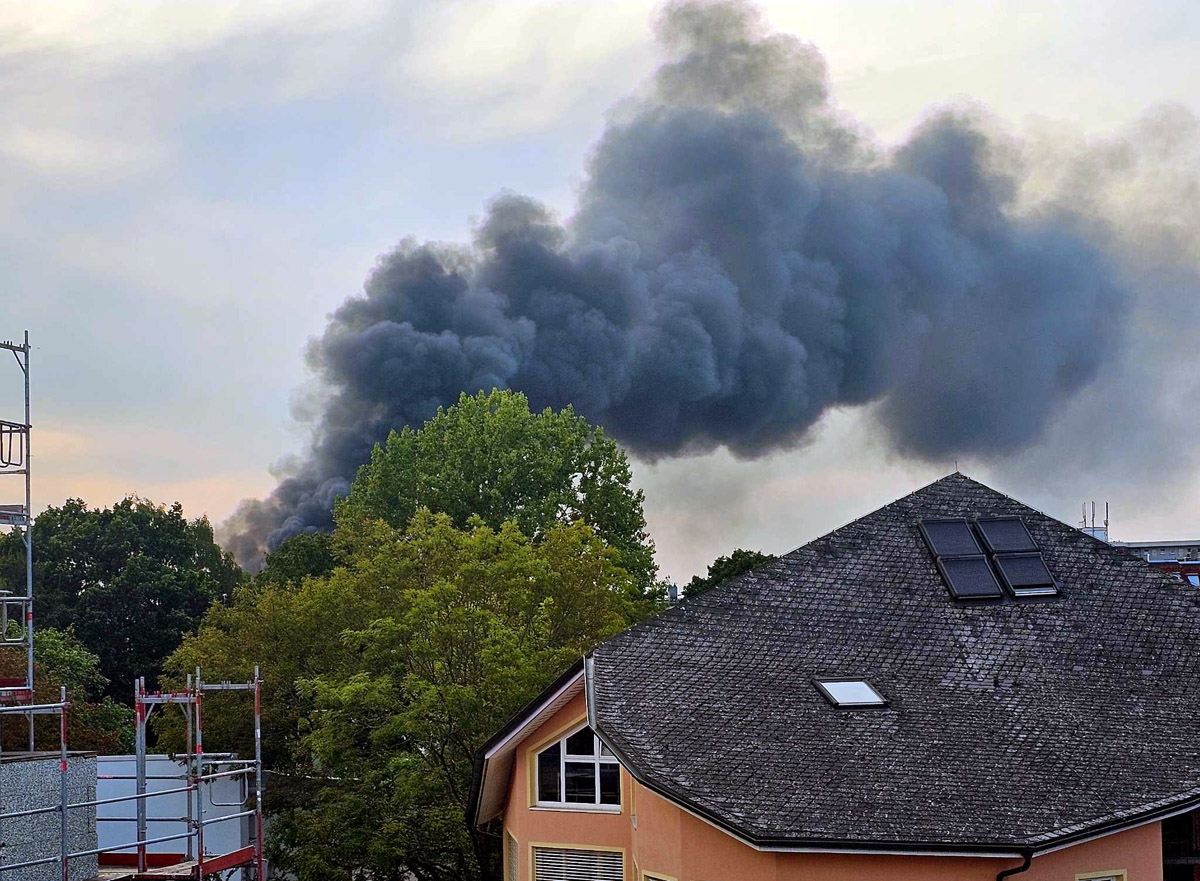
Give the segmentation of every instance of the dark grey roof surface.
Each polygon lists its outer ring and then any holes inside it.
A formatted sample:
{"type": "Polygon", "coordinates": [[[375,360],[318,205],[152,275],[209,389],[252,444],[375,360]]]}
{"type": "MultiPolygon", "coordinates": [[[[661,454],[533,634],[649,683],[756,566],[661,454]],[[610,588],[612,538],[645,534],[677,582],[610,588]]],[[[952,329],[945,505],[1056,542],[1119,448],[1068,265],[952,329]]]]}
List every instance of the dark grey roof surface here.
{"type": "Polygon", "coordinates": [[[1145,562],[956,473],[601,644],[592,655],[591,685],[594,723],[634,773],[651,786],[757,843],[926,843],[946,847],[1043,846],[1200,797],[1200,591],[1151,568],[1145,562]],[[922,517],[1021,515],[1062,587],[1059,597],[975,605],[951,599],[917,527],[922,517]],[[865,678],[889,700],[888,708],[849,710],[831,707],[811,682],[817,676],[865,678]]]}

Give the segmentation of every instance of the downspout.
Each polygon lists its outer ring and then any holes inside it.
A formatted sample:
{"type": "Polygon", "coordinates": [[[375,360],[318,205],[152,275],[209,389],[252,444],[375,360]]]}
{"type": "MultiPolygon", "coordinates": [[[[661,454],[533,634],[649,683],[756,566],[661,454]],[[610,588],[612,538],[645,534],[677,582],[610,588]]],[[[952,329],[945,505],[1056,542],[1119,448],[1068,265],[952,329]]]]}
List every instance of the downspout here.
{"type": "Polygon", "coordinates": [[[997,881],[1003,881],[1008,877],[1028,871],[1031,865],[1032,855],[1032,850],[1028,849],[1023,851],[1023,862],[1019,866],[1000,871],[996,877],[997,881]]]}

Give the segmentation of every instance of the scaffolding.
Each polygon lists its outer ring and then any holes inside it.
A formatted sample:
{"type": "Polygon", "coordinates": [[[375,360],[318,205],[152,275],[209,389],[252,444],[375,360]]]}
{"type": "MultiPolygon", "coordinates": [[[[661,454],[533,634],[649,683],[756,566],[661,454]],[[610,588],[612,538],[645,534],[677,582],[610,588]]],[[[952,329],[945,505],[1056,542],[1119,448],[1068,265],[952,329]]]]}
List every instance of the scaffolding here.
{"type": "Polygon", "coordinates": [[[18,649],[24,652],[23,676],[0,675],[0,788],[4,763],[3,720],[10,715],[28,718],[28,751],[19,755],[35,755],[36,719],[40,716],[58,716],[58,751],[45,754],[59,759],[59,791],[56,803],[0,813],[0,881],[11,871],[58,863],[63,881],[72,879],[71,860],[134,850],[136,867],[100,871],[101,879],[197,879],[217,877],[242,869],[255,881],[264,881],[263,826],[263,777],[261,735],[261,679],[257,665],[251,682],[204,682],[198,667],[181,691],[147,691],[144,678],[134,681],[135,775],[106,775],[105,779],[133,779],[135,794],[70,802],[68,792],[68,721],[71,704],[64,686],[57,701],[34,704],[33,531],[31,477],[30,343],[27,330],[21,343],[0,342],[0,350],[11,351],[24,378],[24,420],[19,423],[0,419],[0,477],[17,474],[24,477],[24,503],[0,504],[0,527],[20,529],[25,553],[25,574],[23,591],[0,590],[0,652],[18,649]],[[216,692],[243,692],[253,696],[253,759],[238,759],[233,754],[204,752],[202,713],[204,695],[216,692]],[[184,716],[186,748],[181,775],[147,775],[147,739],[149,720],[159,706],[178,705],[184,716]],[[132,803],[134,815],[96,819],[136,824],[136,837],[130,841],[72,852],[69,821],[72,811],[119,803],[132,803]],[[59,845],[56,854],[3,863],[6,826],[57,813],[59,845]],[[211,853],[205,846],[205,829],[217,823],[253,818],[253,842],[228,853],[211,853]],[[254,789],[253,806],[237,813],[206,816],[205,795],[213,805],[230,805],[212,800],[213,783],[233,778],[242,781],[242,807],[248,801],[251,781],[254,789]],[[185,860],[174,865],[150,867],[149,846],[172,841],[185,841],[185,860]],[[183,793],[187,805],[184,817],[152,816],[154,799],[183,793]],[[183,830],[171,835],[148,837],[150,822],[178,824],[183,830]],[[180,780],[180,787],[149,791],[148,779],[180,780]]]}
{"type": "MultiPolygon", "coordinates": [[[[0,704],[33,700],[33,644],[34,619],[33,600],[33,556],[31,452],[30,351],[29,335],[27,330],[21,343],[6,341],[0,342],[0,356],[5,349],[11,353],[22,375],[24,390],[24,418],[21,423],[0,419],[0,476],[21,476],[24,484],[23,503],[0,504],[0,526],[21,529],[25,551],[25,576],[23,588],[16,596],[12,590],[0,590],[0,649],[24,651],[25,658],[23,676],[0,676],[0,704]],[[15,620],[17,635],[11,632],[15,620]]],[[[29,715],[29,750],[34,749],[34,732],[33,715],[29,715]]]]}
{"type": "MultiPolygon", "coordinates": [[[[67,717],[70,704],[63,688],[58,703],[0,706],[0,714],[58,715],[60,791],[58,803],[0,814],[0,838],[7,822],[55,812],[60,816],[58,854],[0,865],[0,880],[4,872],[53,863],[60,864],[62,881],[71,881],[71,860],[103,854],[136,850],[136,868],[102,871],[102,879],[203,879],[238,869],[249,869],[254,881],[264,881],[263,824],[263,783],[261,741],[261,680],[257,666],[252,682],[203,682],[199,667],[181,691],[147,692],[143,678],[135,682],[136,764],[136,794],[68,802],[68,754],[67,717]],[[203,744],[202,704],[205,693],[244,691],[253,697],[254,759],[237,759],[226,753],[206,753],[203,744]],[[149,792],[146,767],[148,722],[157,706],[179,705],[185,718],[187,747],[184,775],[161,775],[152,779],[182,780],[184,786],[149,792]],[[136,836],[133,840],[72,852],[69,831],[69,811],[118,803],[133,803],[135,816],[107,817],[101,820],[136,823],[136,836]],[[253,806],[237,813],[206,817],[205,793],[214,781],[232,778],[244,780],[247,794],[252,781],[254,790],[253,806]],[[214,824],[253,817],[254,838],[251,844],[223,854],[209,853],[204,844],[204,830],[214,824]],[[186,842],[185,860],[168,866],[150,867],[148,846],[173,841],[186,842]],[[187,807],[185,817],[153,816],[150,811],[154,799],[183,793],[187,807]],[[148,837],[147,828],[150,822],[180,824],[184,830],[171,835],[148,837]],[[219,770],[219,766],[232,766],[229,770],[219,770]]],[[[0,737],[0,764],[4,758],[3,741],[0,737]]],[[[104,779],[127,779],[122,775],[109,775],[104,779]]]]}

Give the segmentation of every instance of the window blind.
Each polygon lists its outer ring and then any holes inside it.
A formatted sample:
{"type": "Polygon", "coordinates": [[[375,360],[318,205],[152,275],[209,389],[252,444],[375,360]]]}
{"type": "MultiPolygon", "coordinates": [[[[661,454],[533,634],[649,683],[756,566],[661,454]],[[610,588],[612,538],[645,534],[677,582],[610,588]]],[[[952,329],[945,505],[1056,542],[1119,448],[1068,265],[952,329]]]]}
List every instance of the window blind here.
{"type": "Polygon", "coordinates": [[[624,881],[623,856],[620,852],[549,848],[534,848],[534,881],[624,881]]]}

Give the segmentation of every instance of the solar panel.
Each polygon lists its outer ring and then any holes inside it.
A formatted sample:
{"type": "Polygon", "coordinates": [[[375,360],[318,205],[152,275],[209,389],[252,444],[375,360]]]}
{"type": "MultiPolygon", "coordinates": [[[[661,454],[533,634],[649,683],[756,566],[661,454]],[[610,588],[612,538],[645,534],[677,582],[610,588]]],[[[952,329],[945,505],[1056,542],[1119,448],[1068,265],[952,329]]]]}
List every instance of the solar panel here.
{"type": "Polygon", "coordinates": [[[1038,548],[1022,520],[1016,517],[982,519],[978,521],[979,530],[989,551],[993,553],[1037,552],[1038,548]]]}
{"type": "Polygon", "coordinates": [[[1002,577],[1012,593],[1017,596],[1048,595],[1057,593],[1057,586],[1040,553],[997,555],[995,559],[1002,577]]]}
{"type": "Polygon", "coordinates": [[[957,556],[982,554],[982,550],[975,538],[966,519],[944,519],[942,520],[922,520],[919,525],[926,540],[935,556],[957,556]]]}
{"type": "Polygon", "coordinates": [[[1002,597],[1002,590],[985,556],[981,555],[972,556],[942,557],[937,558],[937,565],[950,589],[951,594],[957,599],[975,599],[998,598],[1002,597]]]}

